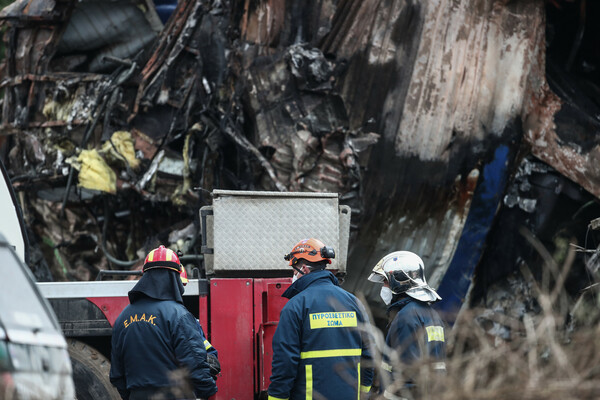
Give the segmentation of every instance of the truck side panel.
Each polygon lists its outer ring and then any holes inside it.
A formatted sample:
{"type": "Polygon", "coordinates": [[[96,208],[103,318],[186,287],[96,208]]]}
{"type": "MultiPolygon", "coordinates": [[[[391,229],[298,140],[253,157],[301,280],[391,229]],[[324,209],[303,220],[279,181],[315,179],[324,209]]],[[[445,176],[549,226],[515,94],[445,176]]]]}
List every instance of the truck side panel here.
{"type": "Polygon", "coordinates": [[[272,347],[272,341],[280,316],[281,310],[287,302],[286,298],[282,297],[283,292],[291,285],[291,278],[283,278],[281,279],[254,279],[254,312],[255,316],[254,329],[257,334],[257,351],[256,356],[257,370],[255,383],[257,390],[266,392],[270,383],[271,367],[273,354],[272,347]]]}
{"type": "Polygon", "coordinates": [[[254,378],[255,364],[254,360],[253,301],[253,279],[212,279],[210,283],[211,335],[212,343],[219,352],[219,359],[222,370],[221,375],[218,379],[217,386],[221,388],[215,396],[215,400],[252,400],[254,396],[254,378]]]}
{"type": "Polygon", "coordinates": [[[48,299],[53,308],[57,316],[64,334],[66,337],[105,336],[109,337],[112,333],[112,325],[97,305],[84,298],[77,299],[48,299]]]}

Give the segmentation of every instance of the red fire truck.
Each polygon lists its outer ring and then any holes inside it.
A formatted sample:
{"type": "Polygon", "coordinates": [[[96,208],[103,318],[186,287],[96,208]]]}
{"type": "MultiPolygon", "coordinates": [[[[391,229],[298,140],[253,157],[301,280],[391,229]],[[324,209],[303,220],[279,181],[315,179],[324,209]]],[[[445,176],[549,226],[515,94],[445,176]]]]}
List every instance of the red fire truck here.
{"type": "MultiPolygon", "coordinates": [[[[338,205],[338,194],[221,191],[213,191],[213,205],[200,209],[203,262],[199,265],[186,265],[192,276],[185,290],[184,304],[199,320],[211,342],[218,351],[222,370],[217,381],[219,392],[213,397],[218,400],[251,400],[265,397],[271,373],[272,340],[285,299],[280,296],[290,284],[291,271],[282,257],[303,237],[316,237],[335,248],[337,254],[330,267],[339,274],[345,274],[350,220],[350,207],[338,205]]],[[[131,280],[112,281],[38,283],[39,289],[52,305],[68,340],[78,400],[120,398],[108,379],[110,365],[110,340],[113,324],[121,311],[128,303],[127,293],[136,282],[131,280]]]]}

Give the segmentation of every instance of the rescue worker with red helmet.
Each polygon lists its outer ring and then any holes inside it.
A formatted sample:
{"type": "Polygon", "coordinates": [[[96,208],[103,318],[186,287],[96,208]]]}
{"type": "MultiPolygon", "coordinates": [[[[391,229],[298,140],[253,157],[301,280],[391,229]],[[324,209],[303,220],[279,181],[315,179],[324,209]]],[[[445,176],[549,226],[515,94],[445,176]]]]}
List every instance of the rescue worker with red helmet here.
{"type": "Polygon", "coordinates": [[[297,399],[355,399],[370,391],[373,375],[369,342],[364,326],[370,322],[362,304],[356,297],[340,287],[337,279],[331,271],[325,269],[335,255],[334,250],[317,239],[303,239],[294,246],[291,252],[284,257],[295,271],[292,285],[281,295],[289,299],[281,312],[280,319],[272,343],[273,353],[271,382],[268,391],[268,400],[297,399]]]}
{"type": "MultiPolygon", "coordinates": [[[[387,351],[383,353],[383,369],[389,372],[388,382],[401,373],[406,383],[394,386],[412,390],[413,396],[416,391],[410,377],[403,371],[397,371],[401,365],[407,366],[413,364],[417,361],[425,359],[429,362],[432,370],[438,372],[445,372],[446,347],[443,321],[430,304],[442,299],[427,283],[424,274],[424,263],[418,255],[409,251],[395,251],[382,258],[373,269],[369,277],[369,281],[382,284],[380,295],[386,305],[389,322],[386,338],[387,347],[396,351],[396,363],[387,351]]],[[[386,390],[383,397],[391,399],[395,398],[392,392],[386,390]]]]}
{"type": "Polygon", "coordinates": [[[177,254],[163,245],[148,253],[143,268],[143,276],[128,294],[130,303],[120,314],[113,327],[110,381],[117,388],[123,399],[136,400],[158,396],[162,399],[207,398],[215,393],[217,389],[214,379],[210,376],[207,354],[198,326],[198,321],[184,306],[182,296],[184,289],[180,274],[182,267],[177,254]],[[184,371],[188,376],[192,389],[186,391],[186,387],[173,380],[179,375],[176,371],[184,371]]]}

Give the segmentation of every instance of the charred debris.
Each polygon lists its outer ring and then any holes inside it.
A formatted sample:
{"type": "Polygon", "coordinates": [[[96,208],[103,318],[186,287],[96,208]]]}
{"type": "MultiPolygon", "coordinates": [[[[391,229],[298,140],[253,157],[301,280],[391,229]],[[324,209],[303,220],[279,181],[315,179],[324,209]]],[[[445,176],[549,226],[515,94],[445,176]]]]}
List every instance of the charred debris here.
{"type": "Polygon", "coordinates": [[[366,164],[368,148],[379,139],[377,134],[350,129],[343,101],[331,88],[340,71],[320,50],[299,43],[272,53],[236,43],[231,19],[238,6],[217,2],[180,2],[164,28],[152,2],[56,2],[36,1],[15,2],[1,12],[6,32],[6,53],[3,78],[2,151],[33,237],[49,267],[32,265],[39,279],[94,279],[99,269],[129,268],[158,242],[179,246],[186,255],[198,252],[198,208],[211,202],[207,194],[214,188],[295,191],[309,190],[339,192],[350,201],[359,197],[361,161],[366,164]]]}
{"type": "Polygon", "coordinates": [[[0,13],[4,36],[0,154],[18,194],[32,245],[29,263],[38,280],[94,280],[101,269],[138,269],[144,254],[158,242],[177,247],[192,259],[200,253],[198,208],[209,203],[212,189],[340,192],[340,201],[353,207],[353,218],[346,287],[377,301],[376,290],[364,279],[377,260],[390,251],[404,249],[421,253],[428,269],[428,280],[445,297],[440,306],[451,322],[462,305],[482,306],[494,313],[536,312],[528,278],[558,282],[570,306],[594,280],[588,252],[568,253],[574,249],[595,251],[599,234],[587,225],[600,215],[599,198],[600,57],[598,28],[592,23],[600,11],[595,1],[510,1],[429,1],[334,0],[314,2],[193,0],[170,4],[146,0],[92,1],[16,0],[0,13]],[[546,276],[548,259],[539,253],[543,247],[558,266],[570,259],[569,274],[546,276]]]}

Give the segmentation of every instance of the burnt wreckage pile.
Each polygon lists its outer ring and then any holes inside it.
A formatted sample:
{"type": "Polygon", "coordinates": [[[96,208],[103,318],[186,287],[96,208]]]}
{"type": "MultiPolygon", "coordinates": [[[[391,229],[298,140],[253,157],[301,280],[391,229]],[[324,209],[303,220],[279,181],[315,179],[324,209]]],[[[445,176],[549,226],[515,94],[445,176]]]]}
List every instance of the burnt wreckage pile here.
{"type": "Polygon", "coordinates": [[[198,250],[197,210],[211,201],[205,194],[215,188],[292,191],[333,191],[352,202],[360,190],[360,163],[365,163],[367,150],[379,137],[375,134],[349,129],[344,102],[331,90],[337,74],[335,63],[328,61],[319,50],[296,44],[255,61],[231,45],[228,9],[222,4],[199,1],[181,2],[164,28],[151,2],[59,2],[34,0],[14,3],[2,11],[7,41],[3,79],[2,153],[19,196],[32,237],[43,251],[50,271],[39,265],[33,268],[39,279],[93,279],[100,269],[129,268],[156,242],[177,246],[188,255],[198,250]]]}
{"type": "MultiPolygon", "coordinates": [[[[376,301],[378,295],[365,278],[376,261],[391,251],[402,249],[420,253],[428,269],[428,281],[444,299],[439,308],[450,315],[465,304],[482,305],[492,312],[522,314],[536,309],[523,266],[540,279],[547,261],[538,250],[544,247],[559,265],[566,260],[571,244],[595,249],[596,231],[587,229],[589,221],[599,216],[600,174],[598,167],[598,78],[597,38],[589,16],[600,15],[596,5],[586,1],[510,2],[487,0],[387,2],[380,0],[307,2],[261,1],[180,1],[169,18],[161,20],[151,0],[87,1],[18,0],[0,13],[5,32],[0,154],[18,194],[34,245],[29,262],[39,280],[93,280],[100,269],[138,268],[145,253],[160,242],[192,256],[199,253],[197,210],[209,202],[211,189],[236,189],[340,192],[342,203],[351,205],[354,217],[345,287],[376,301]]],[[[587,253],[577,253],[567,278],[557,279],[572,302],[589,283],[587,253]]],[[[488,331],[507,336],[501,327],[493,326],[488,331]]]]}

